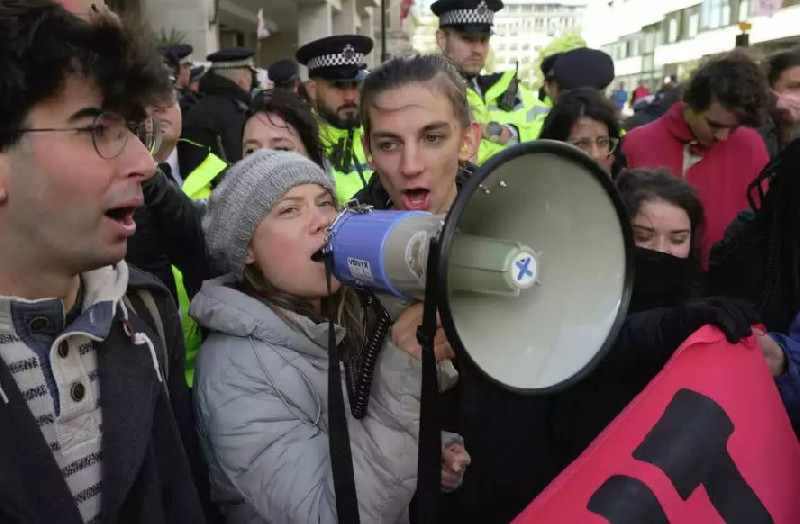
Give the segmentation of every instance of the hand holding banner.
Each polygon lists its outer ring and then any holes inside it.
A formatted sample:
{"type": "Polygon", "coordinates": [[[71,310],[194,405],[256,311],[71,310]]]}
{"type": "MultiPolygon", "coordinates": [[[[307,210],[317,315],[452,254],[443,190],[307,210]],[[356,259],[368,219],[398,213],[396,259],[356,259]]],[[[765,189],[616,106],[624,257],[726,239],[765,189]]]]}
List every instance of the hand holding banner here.
{"type": "Polygon", "coordinates": [[[796,503],[800,488],[800,447],[756,340],[752,336],[738,344],[729,344],[718,329],[706,326],[688,339],[656,378],[612,423],[514,522],[518,524],[539,523],[609,523],[613,524],[654,523],[800,523],[800,506],[796,503]]]}

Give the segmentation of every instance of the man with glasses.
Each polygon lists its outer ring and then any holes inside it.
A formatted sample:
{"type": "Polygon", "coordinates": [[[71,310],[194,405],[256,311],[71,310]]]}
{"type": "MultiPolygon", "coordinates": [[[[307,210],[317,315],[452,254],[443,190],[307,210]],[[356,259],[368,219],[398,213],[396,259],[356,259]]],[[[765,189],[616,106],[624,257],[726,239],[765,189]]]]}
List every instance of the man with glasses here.
{"type": "Polygon", "coordinates": [[[326,156],[330,162],[336,183],[337,197],[340,202],[345,202],[368,184],[372,173],[363,150],[362,140],[363,132],[361,125],[359,85],[366,75],[365,56],[371,52],[374,43],[368,37],[356,35],[339,35],[319,39],[303,46],[295,53],[298,62],[308,67],[309,80],[305,85],[308,96],[320,119],[320,136],[326,156]]]}
{"type": "Polygon", "coordinates": [[[188,459],[196,450],[190,403],[182,371],[183,354],[178,317],[167,291],[153,278],[123,263],[128,238],[135,233],[134,210],[143,203],[142,183],[154,175],[159,126],[144,111],[170,91],[168,75],[147,32],[123,26],[113,17],[98,15],[89,24],[48,0],[0,0],[0,193],[0,361],[0,521],[8,523],[205,522],[188,459]]]}
{"type": "Polygon", "coordinates": [[[726,229],[739,212],[749,207],[747,192],[748,185],[757,177],[769,159],[764,142],[755,130],[744,126],[757,126],[763,117],[770,98],[766,77],[759,65],[742,51],[733,51],[714,58],[694,72],[681,101],[677,102],[660,118],[646,125],[633,129],[623,142],[623,150],[630,168],[661,166],[668,167],[676,177],[683,178],[696,189],[704,207],[706,223],[701,236],[701,251],[703,266],[707,269],[711,247],[723,238],[726,229]]]}
{"type": "Polygon", "coordinates": [[[127,261],[159,278],[173,294],[179,305],[186,352],[186,369],[187,385],[192,386],[194,370],[194,359],[202,340],[198,326],[188,314],[191,297],[198,291],[203,280],[210,278],[210,269],[206,255],[205,244],[199,224],[201,212],[184,197],[198,202],[206,200],[228,165],[205,146],[181,137],[182,113],[175,92],[148,110],[157,120],[161,134],[160,146],[154,156],[160,171],[154,178],[144,184],[146,206],[138,209],[134,217],[138,226],[137,233],[130,239],[127,261]],[[175,194],[178,187],[186,195],[175,194]]]}

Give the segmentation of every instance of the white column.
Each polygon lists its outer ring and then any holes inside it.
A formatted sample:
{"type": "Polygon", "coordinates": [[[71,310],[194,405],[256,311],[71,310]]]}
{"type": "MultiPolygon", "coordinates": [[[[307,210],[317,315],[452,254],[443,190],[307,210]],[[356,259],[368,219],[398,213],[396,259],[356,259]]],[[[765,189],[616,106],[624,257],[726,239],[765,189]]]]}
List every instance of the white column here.
{"type": "Polygon", "coordinates": [[[320,4],[299,3],[298,8],[298,44],[300,46],[323,37],[333,35],[332,14],[331,5],[327,2],[320,4]]]}
{"type": "Polygon", "coordinates": [[[356,34],[357,29],[356,0],[341,0],[341,9],[338,14],[334,19],[333,30],[333,34],[339,35],[348,34],[356,34]]]}
{"type": "Polygon", "coordinates": [[[173,28],[185,34],[185,42],[194,47],[193,61],[204,61],[206,56],[218,49],[218,37],[216,27],[210,24],[212,16],[213,0],[141,0],[140,6],[142,18],[158,35],[163,31],[168,35],[173,28]]]}

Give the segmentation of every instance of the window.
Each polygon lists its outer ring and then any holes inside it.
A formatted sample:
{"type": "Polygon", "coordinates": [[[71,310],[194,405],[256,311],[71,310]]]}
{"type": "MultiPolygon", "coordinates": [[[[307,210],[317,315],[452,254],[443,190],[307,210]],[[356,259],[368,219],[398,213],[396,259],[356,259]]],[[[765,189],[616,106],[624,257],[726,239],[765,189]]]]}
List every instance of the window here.
{"type": "Polygon", "coordinates": [[[704,29],[713,29],[727,26],[731,24],[731,4],[733,0],[704,0],[701,6],[700,17],[700,26],[704,29]]]}
{"type": "Polygon", "coordinates": [[[740,0],[738,8],[738,14],[737,21],[742,22],[747,20],[749,16],[750,4],[749,0],[740,0]]]}
{"type": "Polygon", "coordinates": [[[666,43],[675,43],[678,39],[679,29],[679,25],[677,17],[673,16],[668,19],[667,24],[667,34],[666,43]]]}
{"type": "Polygon", "coordinates": [[[635,37],[631,40],[630,53],[631,56],[637,56],[641,54],[640,43],[640,39],[637,35],[637,37],[635,37]]]}
{"type": "Polygon", "coordinates": [[[688,26],[688,37],[693,38],[697,35],[699,31],[700,21],[700,15],[699,11],[695,11],[689,15],[688,26]]]}
{"type": "Polygon", "coordinates": [[[653,24],[655,25],[648,26],[644,28],[644,35],[642,49],[643,54],[653,53],[656,46],[656,42],[658,31],[657,24],[653,24]]]}

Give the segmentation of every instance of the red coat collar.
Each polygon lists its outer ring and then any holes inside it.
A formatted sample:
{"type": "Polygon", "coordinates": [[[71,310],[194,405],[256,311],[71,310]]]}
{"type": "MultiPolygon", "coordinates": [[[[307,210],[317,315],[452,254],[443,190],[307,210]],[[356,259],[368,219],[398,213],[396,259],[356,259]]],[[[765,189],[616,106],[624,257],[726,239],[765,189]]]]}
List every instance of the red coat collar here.
{"type": "Polygon", "coordinates": [[[690,145],[692,153],[701,154],[709,150],[699,145],[693,135],[685,120],[683,112],[683,103],[679,101],[673,104],[664,116],[664,120],[666,128],[678,141],[685,145],[690,145]]]}

